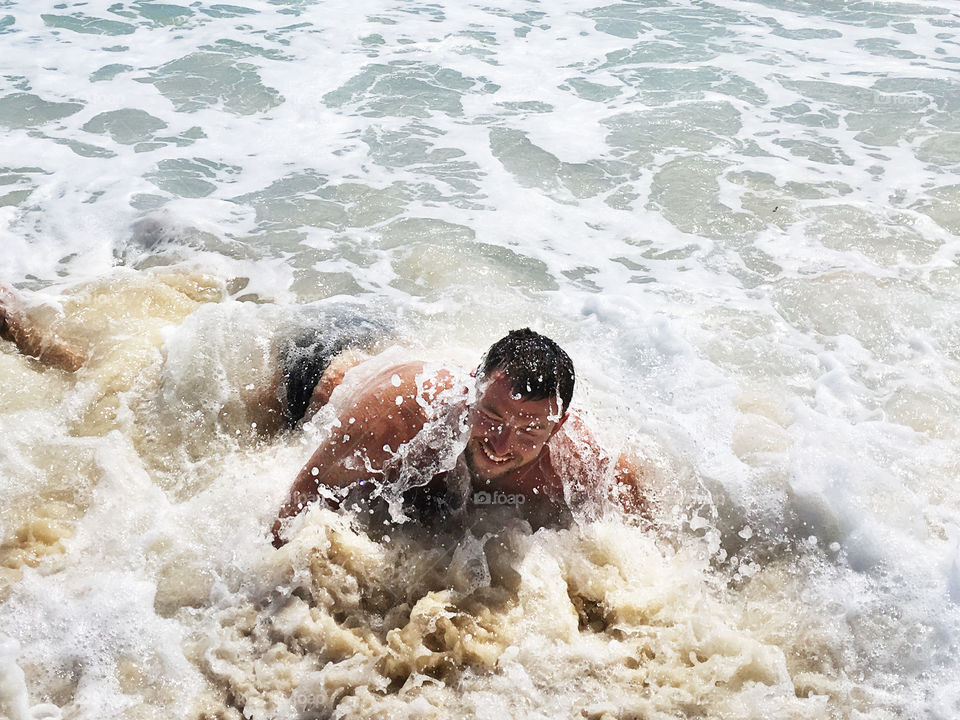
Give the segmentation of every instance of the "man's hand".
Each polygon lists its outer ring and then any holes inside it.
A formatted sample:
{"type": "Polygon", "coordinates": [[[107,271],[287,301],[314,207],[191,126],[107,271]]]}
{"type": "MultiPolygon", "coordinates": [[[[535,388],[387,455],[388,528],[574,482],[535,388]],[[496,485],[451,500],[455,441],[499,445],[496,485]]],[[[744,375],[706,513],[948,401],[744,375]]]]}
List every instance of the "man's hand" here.
{"type": "Polygon", "coordinates": [[[283,528],[284,519],[278,516],[274,523],[271,531],[273,539],[272,544],[276,549],[280,549],[287,542],[280,536],[283,528]]]}
{"type": "Polygon", "coordinates": [[[272,543],[275,548],[281,548],[286,542],[281,536],[286,520],[297,515],[310,503],[317,499],[319,492],[319,474],[313,472],[319,462],[317,458],[326,448],[322,445],[303,469],[301,470],[291,488],[289,497],[280,510],[271,530],[273,538],[272,543]]]}

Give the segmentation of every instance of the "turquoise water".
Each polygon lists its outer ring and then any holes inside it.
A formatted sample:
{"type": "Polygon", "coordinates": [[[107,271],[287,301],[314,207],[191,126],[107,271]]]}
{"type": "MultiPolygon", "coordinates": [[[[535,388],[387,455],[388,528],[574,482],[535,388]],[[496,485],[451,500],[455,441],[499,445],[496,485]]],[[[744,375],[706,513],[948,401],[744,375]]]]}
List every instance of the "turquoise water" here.
{"type": "MultiPolygon", "coordinates": [[[[442,690],[370,690],[380,701],[345,701],[339,711],[386,716],[559,717],[582,700],[586,718],[635,716],[954,718],[960,698],[954,682],[960,637],[960,445],[955,421],[960,411],[960,75],[960,15],[956,2],[726,1],[430,3],[379,0],[210,3],[61,2],[0,3],[0,281],[54,306],[94,281],[122,289],[161,268],[212,275],[228,309],[254,301],[286,306],[342,295],[359,296],[404,318],[406,351],[470,363],[506,329],[531,324],[567,347],[578,368],[577,404],[608,445],[634,450],[649,463],[662,499],[661,535],[700,559],[677,559],[621,519],[583,531],[613,556],[643,551],[669,569],[656,578],[623,568],[624,588],[665,588],[673,571],[698,592],[723,586],[717,611],[735,636],[781,652],[785,668],[712,700],[706,678],[672,674],[687,699],[643,691],[612,648],[574,630],[548,647],[545,629],[509,630],[500,662],[442,690]],[[570,688],[601,667],[619,682],[570,688]],[[751,609],[770,616],[766,636],[746,619],[751,609]],[[795,659],[811,636],[820,660],[795,659]],[[830,679],[804,686],[803,672],[830,679]],[[545,652],[554,674],[537,669],[545,652]]],[[[1,497],[12,510],[0,521],[7,542],[51,494],[77,434],[100,470],[79,469],[84,499],[62,556],[25,573],[1,602],[0,632],[18,642],[0,658],[26,704],[54,703],[64,717],[190,714],[195,701],[169,698],[148,682],[116,678],[128,656],[157,650],[160,664],[138,672],[170,676],[190,699],[251,686],[248,716],[296,717],[295,711],[268,709],[292,692],[239,662],[229,683],[184,649],[196,630],[254,602],[236,583],[167,618],[153,606],[166,569],[188,554],[204,578],[263,572],[260,531],[305,456],[294,441],[218,450],[179,469],[191,480],[174,490],[128,424],[77,432],[70,414],[111,386],[103,373],[62,384],[3,350],[1,497]],[[148,517],[168,534],[168,549],[113,554],[96,536],[116,511],[131,534],[148,517]],[[127,623],[102,642],[77,632],[64,650],[62,624],[102,623],[97,607],[109,607],[127,623]],[[111,476],[137,475],[143,504],[116,510],[124,485],[111,476]],[[228,507],[233,518],[207,522],[205,536],[176,544],[215,507],[228,507]],[[18,386],[36,382],[44,389],[29,409],[18,386]],[[240,483],[253,506],[231,499],[230,483],[240,483]],[[159,497],[172,505],[162,518],[150,516],[159,497]]],[[[207,343],[200,320],[184,325],[185,305],[156,329],[166,357],[190,358],[207,343]]],[[[529,557],[581,555],[583,539],[536,536],[529,557]]],[[[336,685],[354,699],[366,671],[345,663],[336,685]]],[[[133,408],[153,391],[127,383],[117,396],[133,408]]],[[[268,319],[238,329],[237,341],[270,335],[268,319]]],[[[692,623],[699,610],[678,604],[670,628],[692,623]]],[[[202,385],[187,359],[165,371],[202,385]]],[[[562,625],[561,593],[539,611],[562,625]]],[[[594,601],[617,609],[623,598],[609,589],[594,601]]],[[[121,339],[122,322],[95,321],[121,339]]]]}

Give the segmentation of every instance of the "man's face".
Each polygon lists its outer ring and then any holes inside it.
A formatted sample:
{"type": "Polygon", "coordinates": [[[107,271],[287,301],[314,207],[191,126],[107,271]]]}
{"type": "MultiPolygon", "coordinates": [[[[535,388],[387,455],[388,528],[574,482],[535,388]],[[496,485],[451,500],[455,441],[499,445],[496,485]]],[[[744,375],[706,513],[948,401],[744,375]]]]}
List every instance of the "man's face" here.
{"type": "Polygon", "coordinates": [[[566,416],[559,417],[556,399],[523,400],[513,392],[513,382],[501,372],[495,371],[471,414],[471,434],[465,452],[467,464],[476,479],[491,481],[499,479],[536,460],[540,455],[549,439],[559,428],[566,416]]]}

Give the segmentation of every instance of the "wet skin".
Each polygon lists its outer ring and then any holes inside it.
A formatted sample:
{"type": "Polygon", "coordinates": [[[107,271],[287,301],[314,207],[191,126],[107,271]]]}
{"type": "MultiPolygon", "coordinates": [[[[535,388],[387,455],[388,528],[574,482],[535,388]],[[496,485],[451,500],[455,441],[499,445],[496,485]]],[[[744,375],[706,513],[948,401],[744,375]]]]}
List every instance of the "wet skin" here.
{"type": "MultiPolygon", "coordinates": [[[[410,363],[389,368],[378,375],[340,416],[331,436],[316,451],[298,475],[273,527],[274,545],[279,547],[285,542],[280,536],[284,520],[297,514],[318,496],[320,485],[341,489],[371,478],[389,482],[388,462],[400,445],[413,439],[428,421],[425,408],[417,401],[417,376],[423,373],[423,363],[410,363]]],[[[523,400],[513,392],[512,382],[499,372],[493,374],[483,389],[480,399],[469,415],[470,435],[463,457],[469,470],[474,487],[510,493],[529,493],[543,497],[556,493],[561,487],[560,479],[551,462],[547,442],[559,431],[568,416],[559,414],[556,399],[523,400]]],[[[442,371],[422,382],[423,394],[427,400],[453,387],[453,376],[442,371]]],[[[463,388],[463,402],[467,391],[463,388]]]]}
{"type": "Polygon", "coordinates": [[[45,365],[70,372],[74,372],[82,367],[86,357],[78,349],[63,341],[54,334],[31,323],[26,316],[20,300],[15,293],[0,283],[0,338],[14,343],[22,354],[35,358],[45,365]]]}
{"type": "Polygon", "coordinates": [[[527,474],[535,468],[549,441],[569,416],[560,414],[557,400],[552,398],[532,400],[525,400],[515,393],[512,380],[499,371],[492,376],[476,406],[471,411],[471,431],[464,455],[475,485],[490,486],[505,492],[520,492],[530,489],[529,482],[544,481],[543,473],[534,473],[527,479],[527,474]]]}

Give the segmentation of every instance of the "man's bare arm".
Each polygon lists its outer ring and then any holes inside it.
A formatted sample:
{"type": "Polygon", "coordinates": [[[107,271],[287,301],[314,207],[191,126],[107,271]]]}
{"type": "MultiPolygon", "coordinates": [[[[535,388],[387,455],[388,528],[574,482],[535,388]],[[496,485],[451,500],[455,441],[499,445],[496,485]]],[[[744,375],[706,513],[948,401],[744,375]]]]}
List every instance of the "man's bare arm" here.
{"type": "Polygon", "coordinates": [[[294,480],[288,499],[281,508],[273,527],[274,546],[279,547],[285,542],[280,536],[285,520],[296,515],[320,496],[320,485],[332,488],[346,488],[358,482],[381,474],[398,447],[412,438],[423,427],[425,417],[416,402],[416,373],[423,368],[421,363],[389,369],[376,378],[371,384],[338,419],[330,437],[316,450],[294,480]],[[395,377],[400,379],[400,386],[393,381],[395,377]]]}
{"type": "Polygon", "coordinates": [[[610,500],[628,515],[637,516],[649,519],[649,493],[648,478],[642,462],[631,454],[626,453],[611,457],[601,446],[584,422],[578,417],[572,417],[563,430],[567,442],[562,441],[568,456],[575,460],[570,469],[578,468],[578,472],[586,478],[606,476],[616,456],[616,463],[613,467],[613,482],[606,493],[610,500]]]}
{"type": "Polygon", "coordinates": [[[329,439],[320,445],[297,475],[291,487],[288,498],[280,509],[272,528],[273,545],[278,548],[285,544],[280,534],[287,519],[295,516],[319,497],[321,484],[332,488],[344,488],[370,476],[371,472],[364,459],[370,460],[369,467],[373,467],[373,460],[367,456],[367,446],[373,439],[358,435],[355,439],[343,431],[343,420],[340,420],[340,427],[336,428],[329,439]]]}
{"type": "Polygon", "coordinates": [[[649,488],[644,470],[640,461],[631,455],[623,454],[619,458],[614,471],[614,486],[611,494],[613,500],[629,514],[637,515],[650,520],[649,488]]]}

